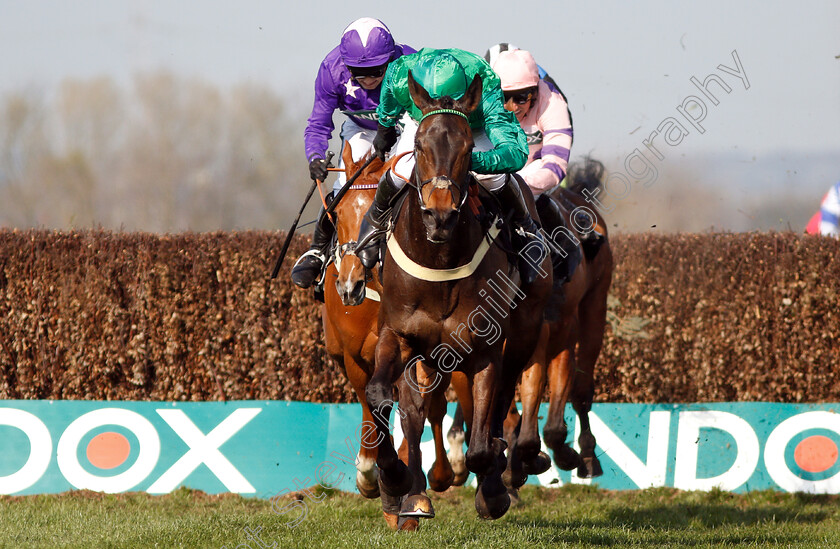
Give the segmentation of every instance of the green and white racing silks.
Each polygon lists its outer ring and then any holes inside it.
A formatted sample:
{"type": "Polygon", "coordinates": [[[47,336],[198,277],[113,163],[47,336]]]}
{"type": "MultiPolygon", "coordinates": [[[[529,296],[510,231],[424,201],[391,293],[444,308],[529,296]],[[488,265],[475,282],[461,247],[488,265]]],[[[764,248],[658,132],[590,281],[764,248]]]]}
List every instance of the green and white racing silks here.
{"type": "Polygon", "coordinates": [[[528,155],[526,137],[513,113],[506,110],[499,79],[484,59],[477,55],[460,49],[435,49],[425,48],[413,54],[403,56],[389,64],[381,87],[380,102],[377,111],[380,125],[392,128],[406,111],[418,124],[423,114],[412,101],[408,87],[408,75],[410,70],[417,82],[426,89],[448,89],[439,81],[448,75],[430,74],[425,70],[415,71],[419,67],[428,66],[431,59],[447,54],[455,58],[464,69],[468,86],[478,74],[482,81],[482,98],[478,107],[469,116],[470,128],[483,130],[496,148],[485,152],[473,152],[471,169],[477,173],[484,174],[516,172],[525,165],[528,155]]]}

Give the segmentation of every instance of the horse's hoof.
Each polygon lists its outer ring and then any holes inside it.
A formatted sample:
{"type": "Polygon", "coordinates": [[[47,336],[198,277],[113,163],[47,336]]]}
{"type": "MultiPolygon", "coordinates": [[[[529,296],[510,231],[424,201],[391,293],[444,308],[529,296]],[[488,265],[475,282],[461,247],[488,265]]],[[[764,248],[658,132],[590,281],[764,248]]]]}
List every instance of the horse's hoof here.
{"type": "Polygon", "coordinates": [[[511,502],[510,496],[506,490],[494,495],[485,493],[482,484],[476,492],[475,501],[475,507],[480,518],[490,520],[494,520],[502,517],[506,513],[510,506],[511,502]]]}
{"type": "Polygon", "coordinates": [[[453,480],[452,485],[455,486],[463,486],[467,481],[469,477],[470,471],[465,469],[462,473],[456,473],[453,480]]]}
{"type": "MultiPolygon", "coordinates": [[[[441,479],[432,473],[438,470],[438,462],[436,461],[433,465],[427,476],[430,488],[434,491],[439,492],[445,492],[451,485],[452,487],[455,477],[454,472],[450,466],[448,468],[448,475],[443,479],[441,479]]],[[[446,466],[450,464],[447,461],[446,466]]]]}
{"type": "Polygon", "coordinates": [[[397,529],[400,531],[415,531],[419,530],[420,524],[418,519],[409,517],[399,517],[397,529]]]}
{"type": "Polygon", "coordinates": [[[524,485],[527,481],[527,474],[522,470],[513,471],[507,468],[502,474],[502,481],[506,487],[515,489],[524,485]]]}
{"type": "Polygon", "coordinates": [[[398,530],[399,515],[395,514],[391,514],[387,512],[383,511],[383,516],[388,526],[391,530],[398,530]]]}
{"type": "Polygon", "coordinates": [[[379,474],[380,494],[385,494],[392,497],[400,497],[406,495],[411,489],[413,482],[412,477],[408,468],[403,462],[398,460],[391,473],[389,474],[384,470],[381,469],[379,474]]]}
{"type": "Polygon", "coordinates": [[[582,459],[579,467],[578,468],[578,478],[592,478],[604,475],[600,462],[597,457],[588,457],[582,459]]]}
{"type": "Polygon", "coordinates": [[[371,483],[367,477],[360,472],[357,473],[356,482],[357,489],[362,496],[368,499],[377,499],[380,495],[380,491],[378,479],[378,470],[374,468],[373,482],[371,483]]]}
{"type": "Polygon", "coordinates": [[[380,497],[380,490],[378,484],[377,484],[372,487],[366,488],[361,485],[357,483],[357,488],[360,494],[367,499],[375,499],[380,497]]]}
{"type": "Polygon", "coordinates": [[[534,458],[528,461],[522,461],[522,470],[528,475],[538,475],[548,471],[551,466],[551,458],[544,452],[540,451],[534,458]]]}
{"type": "Polygon", "coordinates": [[[570,471],[583,466],[583,463],[579,454],[568,445],[565,444],[553,450],[554,460],[558,468],[565,471],[570,471]]]}
{"type": "Polygon", "coordinates": [[[452,485],[457,486],[461,486],[465,484],[469,476],[469,471],[466,466],[465,457],[463,449],[465,434],[461,431],[455,434],[451,433],[448,437],[450,448],[447,457],[454,475],[452,485]]]}
{"type": "Polygon", "coordinates": [[[465,484],[469,476],[470,472],[466,466],[465,458],[462,452],[459,457],[455,458],[449,457],[449,461],[453,472],[453,478],[452,485],[457,486],[461,486],[465,484]]]}
{"type": "Polygon", "coordinates": [[[510,499],[510,507],[516,507],[521,503],[521,499],[519,495],[519,492],[517,488],[508,487],[507,491],[510,499]]]}
{"type": "Polygon", "coordinates": [[[399,513],[400,517],[430,518],[434,518],[435,512],[430,499],[426,496],[422,494],[417,494],[407,497],[402,505],[399,513]]]}
{"type": "Polygon", "coordinates": [[[540,453],[541,447],[541,442],[539,438],[530,438],[520,437],[517,443],[516,448],[517,455],[523,462],[534,459],[540,453]]]}

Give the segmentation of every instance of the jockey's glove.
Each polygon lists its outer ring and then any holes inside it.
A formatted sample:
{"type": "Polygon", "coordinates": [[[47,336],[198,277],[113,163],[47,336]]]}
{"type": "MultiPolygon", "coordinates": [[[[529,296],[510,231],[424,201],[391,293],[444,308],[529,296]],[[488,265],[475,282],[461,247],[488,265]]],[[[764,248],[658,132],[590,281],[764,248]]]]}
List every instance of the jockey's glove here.
{"type": "Polygon", "coordinates": [[[309,170],[311,179],[323,182],[326,178],[328,173],[326,161],[322,158],[318,157],[314,157],[310,162],[309,166],[309,170]]]}
{"type": "Polygon", "coordinates": [[[379,124],[378,126],[376,135],[373,141],[374,155],[384,161],[386,153],[389,152],[396,142],[398,137],[397,134],[396,126],[389,127],[379,124]]]}

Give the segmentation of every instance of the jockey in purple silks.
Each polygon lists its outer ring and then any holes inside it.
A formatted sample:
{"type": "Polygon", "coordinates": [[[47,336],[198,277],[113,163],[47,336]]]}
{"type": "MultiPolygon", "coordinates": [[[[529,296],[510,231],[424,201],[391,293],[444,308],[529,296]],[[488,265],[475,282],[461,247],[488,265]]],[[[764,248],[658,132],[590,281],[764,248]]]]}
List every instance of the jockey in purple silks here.
{"type": "MultiPolygon", "coordinates": [[[[341,126],[342,150],[345,142],[350,143],[353,160],[357,161],[371,150],[377,127],[376,111],[380,97],[380,86],[389,63],[406,54],[415,53],[414,49],[395,42],[387,26],[377,19],[365,17],[352,22],[343,32],[340,43],[322,61],[316,77],[314,105],[304,133],[305,151],[311,178],[322,182],[328,174],[325,156],[334,127],[332,118],[336,108],[348,117],[341,126]]],[[[319,278],[326,260],[325,256],[336,227],[328,220],[316,224],[310,249],[298,259],[292,270],[291,279],[299,287],[308,288],[319,278]]],[[[341,172],[334,185],[334,191],[343,185],[346,176],[341,172]]],[[[325,199],[328,205],[332,196],[331,192],[325,199]]]]}

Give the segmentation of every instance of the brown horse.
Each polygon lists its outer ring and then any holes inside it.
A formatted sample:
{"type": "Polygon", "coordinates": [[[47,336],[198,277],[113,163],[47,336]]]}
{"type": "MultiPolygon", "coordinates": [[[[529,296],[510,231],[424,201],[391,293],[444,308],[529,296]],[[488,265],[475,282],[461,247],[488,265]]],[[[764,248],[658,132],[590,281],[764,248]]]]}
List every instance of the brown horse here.
{"type": "MultiPolygon", "coordinates": [[[[357,306],[347,306],[344,288],[330,282],[338,277],[337,265],[348,242],[355,238],[361,218],[372,201],[379,175],[388,167],[380,160],[374,159],[335,208],[336,230],[339,251],[336,255],[336,260],[328,265],[324,275],[324,304],[322,314],[327,352],[342,366],[362,406],[363,426],[371,426],[373,418],[363,394],[373,371],[376,344],[378,339],[377,330],[379,303],[373,299],[365,299],[365,283],[352,291],[362,295],[357,306]]],[[[375,466],[376,452],[374,445],[365,443],[365,437],[361,437],[357,466],[356,484],[360,493],[367,498],[379,498],[378,472],[375,466]]],[[[363,164],[353,162],[349,144],[345,144],[342,156],[348,178],[363,164]]],[[[382,290],[375,272],[368,285],[373,293],[382,290]]]]}
{"type": "MultiPolygon", "coordinates": [[[[335,208],[337,244],[333,261],[327,268],[325,277],[323,318],[328,352],[344,367],[363,409],[363,426],[372,428],[372,417],[363,391],[374,370],[375,349],[378,338],[377,325],[382,288],[377,270],[366,272],[355,253],[356,241],[362,217],[372,202],[379,177],[391,164],[374,159],[335,208]]],[[[429,392],[424,412],[432,428],[437,458],[428,475],[430,487],[437,491],[446,491],[457,479],[445,454],[442,425],[446,410],[445,387],[439,385],[429,392]]],[[[363,428],[357,466],[357,488],[365,497],[374,498],[379,496],[378,471],[375,466],[376,454],[375,444],[367,444],[367,430],[363,428]]],[[[398,520],[399,500],[390,501],[386,495],[383,499],[383,510],[389,526],[396,527],[398,520]]],[[[354,163],[348,144],[341,155],[349,177],[358,171],[366,159],[354,163]]],[[[425,369],[420,368],[420,385],[426,384],[425,369]]],[[[410,521],[404,528],[413,527],[410,521]]],[[[401,456],[408,451],[401,448],[401,456]]]]}
{"type": "MultiPolygon", "coordinates": [[[[559,205],[568,227],[596,231],[602,235],[597,247],[586,240],[578,242],[581,232],[559,231],[549,237],[562,247],[561,239],[568,239],[581,247],[583,259],[569,282],[555,289],[547,306],[545,329],[549,329],[549,337],[541,340],[533,363],[523,372],[520,389],[523,412],[518,432],[510,428],[516,424],[517,409],[512,408],[507,423],[506,434],[525,464],[524,473],[531,474],[542,472],[529,470],[527,465],[537,459],[541,447],[538,429],[538,411],[547,379],[549,384],[550,404],[544,434],[547,446],[552,450],[556,464],[563,470],[577,469],[580,478],[589,478],[603,474],[595,452],[595,439],[591,432],[588,415],[594,396],[594,367],[601,350],[606,322],[607,296],[612,279],[613,259],[604,219],[597,211],[589,207],[580,193],[585,187],[593,192],[601,183],[603,164],[587,158],[583,168],[571,172],[569,189],[557,188],[549,198],[559,205]],[[581,424],[579,441],[580,455],[566,442],[567,428],[564,418],[565,405],[570,399],[581,424]],[[570,213],[575,211],[582,213],[575,220],[570,213]]],[[[525,477],[514,460],[512,470],[506,472],[506,478],[515,488],[524,483],[525,477]]]]}
{"type": "MultiPolygon", "coordinates": [[[[417,391],[400,392],[400,412],[408,447],[408,468],[400,461],[388,435],[393,385],[405,371],[410,382],[416,375],[417,359],[433,370],[442,384],[448,383],[453,368],[465,374],[472,392],[470,441],[465,463],[480,480],[474,503],[481,518],[500,518],[511,503],[501,478],[505,465],[502,423],[514,395],[516,380],[533,352],[540,329],[543,305],[551,290],[551,277],[539,278],[525,289],[520,287],[518,274],[501,247],[487,244],[489,230],[465,205],[470,178],[468,170],[473,143],[467,116],[479,106],[483,82],[477,76],[459,101],[446,97],[434,101],[409,73],[409,91],[414,102],[424,115],[415,137],[415,165],[412,187],[397,210],[383,263],[383,290],[375,372],[365,391],[377,430],[381,493],[394,497],[404,496],[400,515],[434,517],[431,501],[423,494],[425,479],[420,468],[419,442],[422,431],[422,398],[417,391]]],[[[549,259],[542,262],[550,273],[549,259]]]]}

